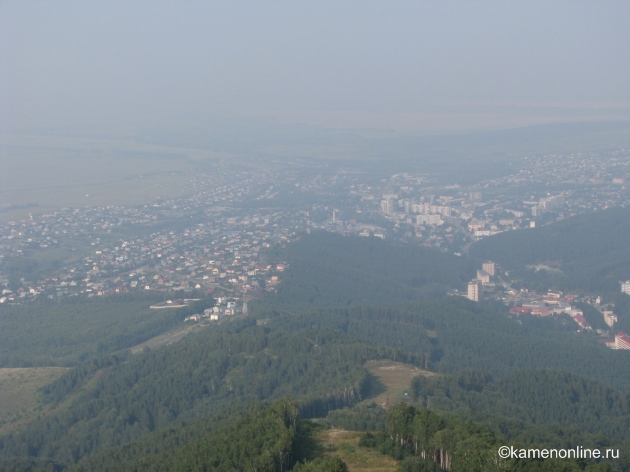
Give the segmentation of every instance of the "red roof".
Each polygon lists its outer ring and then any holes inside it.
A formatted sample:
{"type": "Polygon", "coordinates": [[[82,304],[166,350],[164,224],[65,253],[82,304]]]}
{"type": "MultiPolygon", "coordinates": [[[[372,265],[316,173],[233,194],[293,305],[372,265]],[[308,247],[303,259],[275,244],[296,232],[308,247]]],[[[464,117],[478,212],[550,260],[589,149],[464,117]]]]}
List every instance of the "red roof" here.
{"type": "Polygon", "coordinates": [[[520,307],[514,307],[510,309],[510,313],[516,314],[523,313],[528,313],[532,311],[532,308],[519,306],[520,307]]]}
{"type": "Polygon", "coordinates": [[[545,316],[550,314],[550,310],[546,308],[536,308],[531,310],[532,314],[543,315],[545,316]]]}
{"type": "Polygon", "coordinates": [[[581,326],[585,328],[590,326],[589,324],[583,316],[578,314],[573,316],[573,319],[581,326]]]}

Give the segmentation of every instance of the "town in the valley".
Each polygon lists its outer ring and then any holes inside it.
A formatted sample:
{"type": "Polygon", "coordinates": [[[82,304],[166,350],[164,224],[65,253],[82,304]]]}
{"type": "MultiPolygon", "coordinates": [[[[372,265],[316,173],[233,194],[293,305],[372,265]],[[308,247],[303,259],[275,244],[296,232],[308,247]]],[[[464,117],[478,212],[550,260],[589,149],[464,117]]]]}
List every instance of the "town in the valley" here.
{"type": "MultiPolygon", "coordinates": [[[[464,185],[427,173],[398,173],[376,176],[303,159],[288,160],[273,168],[220,165],[216,171],[191,175],[181,198],[158,198],[147,204],[135,206],[88,206],[50,210],[37,203],[21,208],[0,201],[0,277],[0,304],[16,304],[44,298],[59,299],[66,297],[104,297],[136,291],[176,292],[189,299],[192,292],[211,294],[217,302],[214,308],[189,318],[190,323],[246,313],[248,300],[261,297],[264,292],[276,290],[286,266],[284,261],[269,260],[262,256],[267,248],[288,243],[308,231],[323,230],[344,234],[388,239],[426,246],[464,257],[471,242],[502,232],[540,226],[572,216],[627,205],[630,157],[624,149],[598,154],[575,153],[534,156],[520,160],[511,175],[464,185]]],[[[511,315],[526,313],[539,316],[569,315],[578,330],[593,330],[575,303],[587,303],[600,313],[608,329],[596,329],[602,341],[614,349],[630,349],[630,337],[615,330],[614,306],[602,303],[598,293],[575,295],[552,291],[537,293],[524,287],[514,288],[507,274],[496,264],[487,260],[465,290],[451,292],[478,301],[486,297],[504,301],[511,315]]],[[[630,295],[630,282],[620,281],[620,290],[630,295]]],[[[178,300],[171,300],[160,308],[178,307],[178,300]]]]}

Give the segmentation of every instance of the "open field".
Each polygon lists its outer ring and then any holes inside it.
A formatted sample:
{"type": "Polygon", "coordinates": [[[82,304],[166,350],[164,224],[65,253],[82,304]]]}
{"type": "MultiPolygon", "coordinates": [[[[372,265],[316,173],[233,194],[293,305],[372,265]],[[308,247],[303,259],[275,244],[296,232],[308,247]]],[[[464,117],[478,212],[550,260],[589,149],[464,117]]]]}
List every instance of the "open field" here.
{"type": "Polygon", "coordinates": [[[382,454],[374,449],[362,447],[358,445],[360,438],[363,433],[352,431],[347,431],[336,429],[324,429],[317,434],[317,440],[323,447],[322,455],[334,455],[339,457],[347,464],[349,471],[393,472],[397,470],[398,465],[397,461],[390,457],[382,454]]]}
{"type": "Polygon", "coordinates": [[[367,370],[377,377],[383,386],[385,390],[377,396],[368,400],[370,402],[375,401],[379,406],[386,407],[389,399],[389,405],[392,406],[398,403],[411,401],[411,394],[410,390],[411,380],[418,375],[433,376],[439,374],[420,369],[414,366],[388,360],[376,360],[367,362],[365,366],[367,370]]]}
{"type": "MultiPolygon", "coordinates": [[[[35,414],[39,405],[39,399],[38,390],[42,387],[49,384],[58,378],[68,369],[59,367],[38,367],[36,368],[0,368],[0,426],[6,423],[12,423],[29,417],[35,414]]],[[[4,428],[0,427],[1,430],[11,425],[6,424],[4,428]]]]}
{"type": "Polygon", "coordinates": [[[0,135],[0,164],[3,170],[0,180],[0,219],[22,218],[29,213],[39,213],[62,207],[73,207],[111,205],[129,205],[146,203],[158,197],[176,197],[192,193],[190,180],[201,161],[213,161],[217,156],[209,151],[186,148],[141,144],[129,139],[46,136],[0,135]]]}

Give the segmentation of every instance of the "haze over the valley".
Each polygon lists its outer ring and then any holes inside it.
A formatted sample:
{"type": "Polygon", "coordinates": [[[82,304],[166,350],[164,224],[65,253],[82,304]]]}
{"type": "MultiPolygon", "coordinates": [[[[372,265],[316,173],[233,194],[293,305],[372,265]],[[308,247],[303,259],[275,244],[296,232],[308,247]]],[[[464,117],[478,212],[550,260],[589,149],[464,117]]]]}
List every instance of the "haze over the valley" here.
{"type": "Polygon", "coordinates": [[[614,1],[357,2],[251,2],[131,2],[27,1],[0,3],[0,131],[9,132],[85,131],[130,134],[159,129],[179,129],[191,126],[247,130],[260,128],[266,123],[423,133],[510,127],[544,122],[630,119],[629,2],[614,1]]]}
{"type": "Polygon", "coordinates": [[[630,472],[630,0],[393,0],[36,1],[0,0],[0,471],[96,472],[105,470],[311,472],[351,471],[630,472]]]}

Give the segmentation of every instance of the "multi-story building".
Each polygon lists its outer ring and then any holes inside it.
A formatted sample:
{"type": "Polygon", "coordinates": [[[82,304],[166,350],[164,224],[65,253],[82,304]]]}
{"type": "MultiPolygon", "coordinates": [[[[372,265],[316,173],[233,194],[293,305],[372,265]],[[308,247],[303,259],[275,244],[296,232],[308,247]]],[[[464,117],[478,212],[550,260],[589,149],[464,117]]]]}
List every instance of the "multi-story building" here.
{"type": "Polygon", "coordinates": [[[469,300],[478,302],[481,298],[482,288],[482,284],[480,280],[475,280],[469,281],[468,286],[467,297],[469,300]]]}
{"type": "Polygon", "coordinates": [[[484,270],[477,270],[477,280],[478,280],[483,284],[488,284],[490,281],[490,274],[484,270]]]}
{"type": "Polygon", "coordinates": [[[630,295],[630,280],[626,281],[624,281],[620,282],[621,288],[621,292],[626,294],[630,295]]]}
{"type": "Polygon", "coordinates": [[[482,267],[483,271],[484,271],[491,276],[495,276],[496,272],[496,264],[491,261],[487,261],[482,263],[482,267]]]}
{"type": "Polygon", "coordinates": [[[615,337],[615,349],[617,349],[630,350],[630,336],[626,335],[626,334],[620,331],[619,331],[615,337]]]}
{"type": "Polygon", "coordinates": [[[608,326],[612,328],[617,321],[617,316],[611,311],[603,311],[603,316],[605,321],[608,326]]]}
{"type": "Polygon", "coordinates": [[[482,199],[482,192],[476,191],[471,191],[473,192],[469,192],[469,200],[472,201],[481,201],[482,199]]]}
{"type": "Polygon", "coordinates": [[[418,225],[422,225],[426,224],[431,225],[442,225],[444,222],[439,215],[435,214],[421,214],[416,217],[416,222],[418,225]]]}
{"type": "Polygon", "coordinates": [[[387,214],[394,214],[395,212],[395,205],[396,201],[392,198],[386,198],[381,201],[381,210],[387,214]]]}

